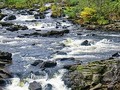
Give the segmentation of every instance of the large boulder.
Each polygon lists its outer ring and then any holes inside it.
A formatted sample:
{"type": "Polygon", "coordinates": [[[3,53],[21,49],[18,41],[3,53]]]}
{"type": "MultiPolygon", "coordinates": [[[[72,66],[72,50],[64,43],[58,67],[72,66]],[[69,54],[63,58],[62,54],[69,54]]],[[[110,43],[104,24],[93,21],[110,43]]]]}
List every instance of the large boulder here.
{"type": "Polygon", "coordinates": [[[38,83],[35,81],[29,84],[29,90],[42,90],[42,85],[41,87],[40,83],[38,83]]]}
{"type": "Polygon", "coordinates": [[[10,15],[6,17],[5,20],[6,21],[11,20],[15,20],[16,18],[16,16],[14,15],[10,15]]]}

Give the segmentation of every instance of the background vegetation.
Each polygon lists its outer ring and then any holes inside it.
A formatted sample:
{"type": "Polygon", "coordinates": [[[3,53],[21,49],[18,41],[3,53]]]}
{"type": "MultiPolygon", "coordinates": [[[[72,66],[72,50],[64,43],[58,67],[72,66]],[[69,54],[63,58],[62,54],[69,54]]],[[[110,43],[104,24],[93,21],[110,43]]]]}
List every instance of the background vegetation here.
{"type": "Polygon", "coordinates": [[[43,5],[46,3],[53,3],[51,7],[49,7],[53,12],[52,16],[55,17],[59,17],[63,15],[69,16],[68,17],[68,18],[73,20],[78,23],[82,24],[86,23],[97,24],[103,25],[101,24],[107,24],[114,21],[120,20],[120,0],[0,0],[1,1],[3,1],[7,7],[12,8],[16,8],[20,9],[25,8],[34,8],[34,5],[37,4],[39,5],[40,12],[43,12],[48,9],[43,5]]]}

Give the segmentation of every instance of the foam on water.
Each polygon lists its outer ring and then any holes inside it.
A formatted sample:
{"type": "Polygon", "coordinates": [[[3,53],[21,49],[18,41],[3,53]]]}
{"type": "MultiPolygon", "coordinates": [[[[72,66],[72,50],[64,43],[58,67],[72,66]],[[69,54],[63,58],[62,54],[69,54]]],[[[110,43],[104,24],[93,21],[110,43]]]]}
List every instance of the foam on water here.
{"type": "Polygon", "coordinates": [[[41,85],[43,89],[44,90],[44,86],[48,84],[50,84],[54,87],[53,88],[52,90],[71,90],[65,86],[63,80],[62,82],[62,77],[63,75],[66,71],[63,69],[62,69],[58,71],[58,74],[56,73],[53,78],[49,79],[44,78],[40,79],[31,79],[34,77],[28,78],[25,79],[25,84],[24,82],[20,82],[22,81],[18,78],[13,78],[12,81],[12,85],[7,86],[6,89],[7,90],[29,90],[28,87],[29,87],[29,83],[33,82],[34,81],[35,81],[41,84],[41,85]]]}

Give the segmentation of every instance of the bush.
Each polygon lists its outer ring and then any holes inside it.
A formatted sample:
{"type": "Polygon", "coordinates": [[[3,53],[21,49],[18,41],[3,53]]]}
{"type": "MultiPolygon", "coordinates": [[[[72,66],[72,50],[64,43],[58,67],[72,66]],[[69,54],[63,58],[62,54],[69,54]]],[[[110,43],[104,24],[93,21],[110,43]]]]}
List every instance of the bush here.
{"type": "Polygon", "coordinates": [[[62,8],[58,5],[54,5],[56,4],[52,5],[51,9],[52,11],[52,17],[60,17],[62,14],[62,8]]]}
{"type": "Polygon", "coordinates": [[[72,19],[77,17],[77,14],[79,10],[78,11],[77,7],[66,7],[64,11],[64,14],[68,16],[68,17],[72,19]]]}
{"type": "Polygon", "coordinates": [[[96,10],[88,7],[84,8],[84,10],[80,13],[80,17],[85,21],[83,22],[90,22],[91,19],[92,21],[92,19],[95,15],[96,14],[96,10]]]}

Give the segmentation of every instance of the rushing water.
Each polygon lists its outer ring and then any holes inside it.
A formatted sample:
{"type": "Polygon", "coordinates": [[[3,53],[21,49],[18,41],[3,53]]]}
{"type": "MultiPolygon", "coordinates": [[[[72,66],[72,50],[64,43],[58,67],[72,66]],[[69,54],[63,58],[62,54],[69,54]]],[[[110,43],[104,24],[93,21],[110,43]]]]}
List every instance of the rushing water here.
{"type": "MultiPolygon", "coordinates": [[[[14,24],[25,25],[30,29],[26,30],[21,30],[13,32],[8,31],[4,28],[0,27],[1,31],[0,32],[0,50],[10,52],[12,53],[13,62],[11,66],[9,66],[9,70],[14,74],[14,78],[10,79],[11,83],[8,84],[5,88],[5,90],[28,90],[29,83],[36,81],[41,84],[43,90],[45,89],[45,85],[50,84],[52,85],[52,90],[71,90],[65,86],[63,81],[62,80],[62,76],[66,70],[62,68],[63,65],[72,64],[75,62],[67,61],[57,61],[57,66],[52,68],[48,68],[44,70],[42,70],[38,67],[31,66],[32,63],[36,60],[41,60],[46,61],[50,60],[53,61],[61,58],[75,58],[75,60],[81,61],[85,63],[91,61],[105,59],[109,58],[111,55],[119,51],[120,51],[120,33],[112,32],[91,31],[83,30],[78,26],[73,24],[65,19],[64,18],[54,19],[50,17],[51,13],[51,10],[48,10],[45,19],[40,19],[36,20],[33,15],[24,15],[18,14],[18,10],[8,10],[4,9],[3,8],[2,13],[7,14],[14,14],[17,18],[16,20],[8,21],[4,21],[6,22],[13,22],[14,24]],[[62,28],[65,27],[70,30],[70,33],[65,35],[61,37],[43,37],[39,36],[35,37],[32,36],[28,37],[17,37],[24,34],[29,34],[33,32],[36,32],[36,30],[56,30],[56,27],[59,23],[60,25],[57,29],[58,30],[64,29],[62,28]],[[90,43],[87,45],[82,45],[82,44],[86,39],[90,43]],[[62,53],[57,53],[57,52],[61,52],[62,53]],[[63,46],[64,43],[64,48],[63,46]]],[[[34,13],[38,13],[35,10],[34,13]]],[[[3,22],[6,17],[2,20],[3,22]]]]}

